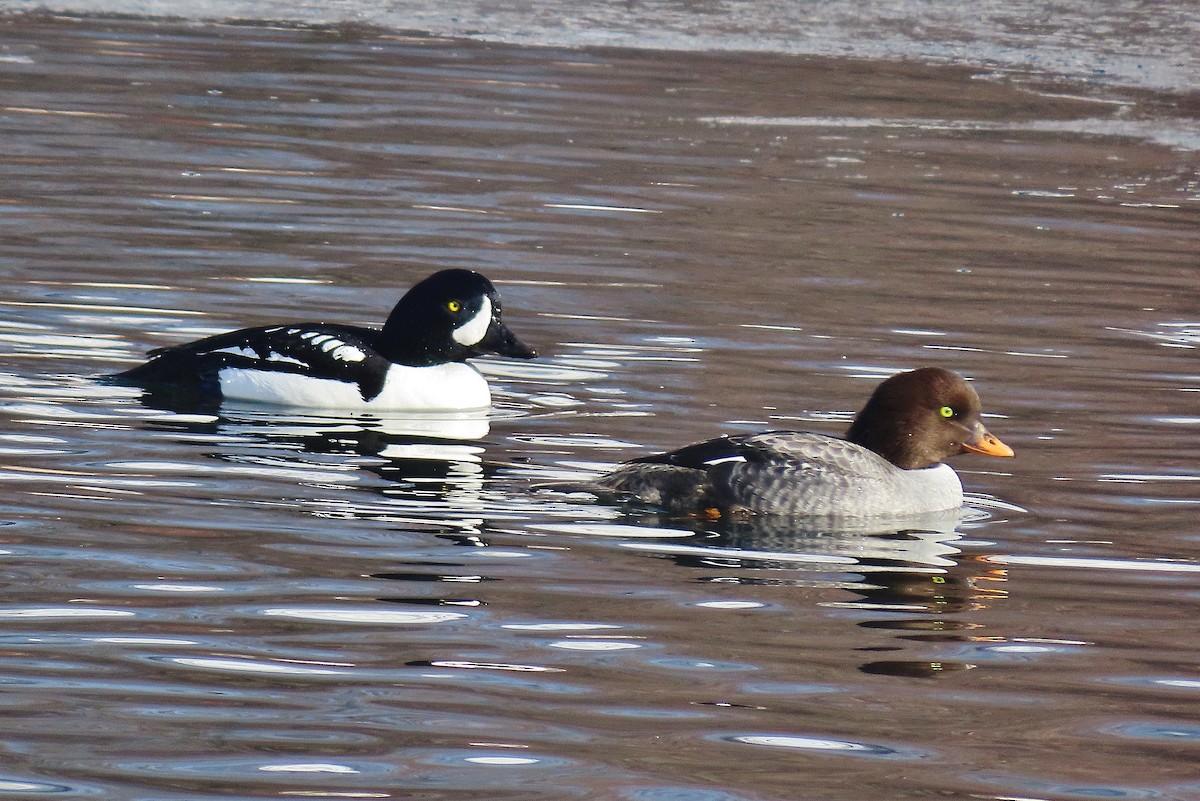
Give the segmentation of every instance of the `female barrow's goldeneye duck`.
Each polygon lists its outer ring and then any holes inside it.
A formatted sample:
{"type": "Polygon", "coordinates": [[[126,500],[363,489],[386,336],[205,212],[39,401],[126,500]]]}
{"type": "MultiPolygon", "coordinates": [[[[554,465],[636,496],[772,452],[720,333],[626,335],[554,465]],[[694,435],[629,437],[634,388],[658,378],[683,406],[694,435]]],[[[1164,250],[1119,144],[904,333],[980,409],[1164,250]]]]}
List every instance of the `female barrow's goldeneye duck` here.
{"type": "Polygon", "coordinates": [[[536,355],[501,322],[501,300],[489,279],[463,268],[437,272],[412,287],[395,306],[382,329],[327,323],[297,323],[241,329],[150,352],[150,361],[113,377],[120,381],[205,400],[233,399],[311,408],[395,411],[484,409],[491,403],[487,380],[465,359],[489,353],[525,359],[536,355]]]}
{"type": "Polygon", "coordinates": [[[711,510],[804,516],[859,517],[916,515],[955,509],[963,502],[962,486],[956,473],[941,460],[967,451],[994,456],[1013,456],[1013,451],[984,428],[978,395],[960,375],[940,368],[924,368],[895,375],[879,385],[842,439],[814,433],[777,431],[723,437],[630,461],[582,489],[608,499],[637,501],[681,514],[711,510]]]}

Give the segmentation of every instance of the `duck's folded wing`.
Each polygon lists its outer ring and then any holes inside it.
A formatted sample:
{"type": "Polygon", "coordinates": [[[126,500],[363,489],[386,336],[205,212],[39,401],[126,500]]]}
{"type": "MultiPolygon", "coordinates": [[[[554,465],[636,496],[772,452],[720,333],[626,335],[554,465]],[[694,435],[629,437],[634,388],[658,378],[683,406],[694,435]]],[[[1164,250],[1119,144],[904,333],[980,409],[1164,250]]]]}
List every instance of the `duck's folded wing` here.
{"type": "Polygon", "coordinates": [[[884,459],[861,446],[843,439],[815,433],[790,431],[769,431],[748,436],[736,438],[738,452],[748,464],[786,466],[793,469],[811,471],[815,474],[828,473],[868,480],[886,478],[896,469],[884,459]]]}
{"type": "Polygon", "coordinates": [[[645,456],[631,460],[629,464],[663,464],[698,470],[706,470],[713,465],[726,461],[744,459],[739,447],[744,437],[721,436],[717,438],[689,445],[673,451],[645,456]]]}
{"type": "Polygon", "coordinates": [[[700,470],[709,470],[720,465],[741,463],[820,472],[832,472],[869,478],[887,475],[890,465],[878,455],[845,440],[816,433],[791,431],[768,431],[750,435],[728,435],[697,443],[669,452],[642,457],[631,461],[640,464],[664,464],[700,470]]]}
{"type": "Polygon", "coordinates": [[[778,431],[735,438],[740,459],[715,463],[710,470],[712,484],[722,504],[741,507],[758,512],[812,515],[854,514],[858,499],[879,490],[893,480],[895,468],[877,455],[859,446],[841,439],[804,432],[778,431]]]}
{"type": "MultiPolygon", "coordinates": [[[[184,371],[206,376],[227,368],[294,373],[318,378],[351,381],[360,384],[382,382],[388,362],[374,349],[375,330],[331,324],[294,324],[243,329],[219,334],[185,344],[153,350],[146,364],[126,374],[129,378],[150,380],[176,381],[184,371]]],[[[379,390],[373,386],[363,386],[364,394],[379,390]]]]}

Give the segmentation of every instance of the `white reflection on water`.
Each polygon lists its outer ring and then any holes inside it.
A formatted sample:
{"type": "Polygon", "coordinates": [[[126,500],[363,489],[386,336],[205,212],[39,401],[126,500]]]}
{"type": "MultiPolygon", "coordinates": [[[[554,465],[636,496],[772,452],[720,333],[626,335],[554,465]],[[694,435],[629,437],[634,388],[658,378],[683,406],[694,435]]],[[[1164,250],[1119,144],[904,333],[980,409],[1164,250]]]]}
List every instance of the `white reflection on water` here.
{"type": "Polygon", "coordinates": [[[718,116],[700,118],[700,121],[718,125],[811,128],[854,129],[911,129],[927,131],[979,131],[1046,132],[1127,137],[1148,140],[1159,144],[1191,150],[1200,150],[1200,136],[1192,126],[1181,121],[1143,120],[1115,117],[1056,120],[1037,120],[1015,121],[848,117],[785,117],[718,116]]]}
{"type": "Polygon", "coordinates": [[[1029,555],[1006,555],[994,554],[981,557],[984,561],[998,564],[1049,567],[1062,567],[1086,569],[1148,572],[1171,573],[1200,573],[1200,564],[1181,562],[1070,557],[1029,555]]]}
{"type": "Polygon", "coordinates": [[[897,747],[825,737],[794,735],[770,734],[748,735],[732,735],[722,738],[729,741],[751,745],[819,752],[842,755],[890,759],[922,759],[932,757],[932,753],[924,750],[905,747],[897,747]]]}
{"type": "Polygon", "coordinates": [[[779,735],[745,735],[732,738],[736,741],[754,745],[762,745],[778,747],[833,751],[871,751],[870,747],[863,744],[846,741],[820,738],[779,735]]]}
{"type": "Polygon", "coordinates": [[[437,660],[430,663],[430,667],[435,667],[472,670],[507,671],[524,673],[528,672],[539,673],[547,672],[554,673],[566,672],[563,669],[543,666],[511,663],[492,663],[474,662],[462,660],[437,660]]]}
{"type": "Polygon", "coordinates": [[[271,662],[246,658],[194,657],[173,657],[167,661],[183,666],[193,667],[220,672],[251,673],[299,676],[334,676],[348,674],[347,670],[323,666],[310,666],[292,662],[271,662]]]}
{"type": "Polygon", "coordinates": [[[73,788],[66,785],[59,785],[40,782],[24,781],[5,779],[0,779],[0,792],[50,794],[62,794],[72,792],[73,788]]]}
{"type": "Polygon", "coordinates": [[[562,640],[546,644],[548,647],[567,650],[578,651],[607,652],[636,649],[643,647],[636,643],[609,641],[594,641],[562,640]]]}
{"type": "Polygon", "coordinates": [[[749,561],[766,561],[801,565],[810,564],[820,566],[837,565],[849,567],[853,565],[855,572],[938,572],[936,566],[950,567],[957,563],[952,560],[943,558],[942,554],[958,554],[959,550],[948,546],[922,554],[914,549],[882,549],[871,555],[875,558],[901,558],[916,565],[924,564],[929,567],[889,565],[885,567],[860,563],[855,557],[830,554],[763,551],[747,549],[631,542],[621,544],[625,549],[686,556],[716,557],[749,561]]]}
{"type": "Polygon", "coordinates": [[[90,607],[40,607],[38,608],[18,608],[0,609],[0,618],[14,619],[23,618],[33,619],[64,618],[86,619],[99,618],[136,617],[136,613],[128,610],[109,609],[90,607]]]}
{"type": "Polygon", "coordinates": [[[266,765],[256,768],[264,772],[312,773],[358,774],[360,771],[345,765],[330,763],[287,763],[289,764],[266,765]]]}
{"type": "Polygon", "coordinates": [[[587,211],[610,212],[620,212],[650,214],[659,214],[664,213],[660,210],[648,209],[643,208],[574,203],[545,203],[543,207],[557,209],[587,211]]]}
{"type": "Polygon", "coordinates": [[[613,523],[532,523],[527,526],[534,530],[602,537],[639,538],[652,538],[659,539],[676,537],[685,538],[694,536],[694,531],[655,526],[641,526],[613,523]]]}
{"type": "Polygon", "coordinates": [[[755,601],[745,601],[728,600],[724,601],[704,601],[693,604],[697,607],[715,609],[742,610],[764,608],[766,604],[755,601]]]}
{"type": "Polygon", "coordinates": [[[261,615],[317,621],[343,623],[390,624],[431,624],[447,622],[468,617],[465,613],[445,612],[408,611],[381,609],[362,609],[354,610],[332,609],[320,609],[297,607],[263,609],[261,615]]]}
{"type": "MultiPolygon", "coordinates": [[[[161,486],[160,480],[149,477],[163,473],[217,476],[239,476],[280,479],[291,482],[325,482],[354,483],[360,481],[361,477],[353,472],[353,466],[332,467],[327,471],[307,470],[295,467],[284,462],[260,458],[245,457],[246,461],[259,462],[255,464],[240,465],[227,463],[219,464],[138,461],[108,463],[108,467],[129,472],[123,475],[136,475],[140,472],[147,477],[143,480],[154,486],[161,486]]],[[[125,483],[134,483],[127,479],[125,483]]]]}
{"type": "Polygon", "coordinates": [[[141,589],[159,592],[176,593],[201,593],[222,592],[223,588],[214,586],[174,584],[161,583],[157,584],[134,584],[130,586],[135,589],[141,589]]]}
{"type": "Polygon", "coordinates": [[[107,636],[105,637],[94,637],[85,639],[92,642],[125,645],[181,646],[194,646],[199,643],[194,640],[190,640],[174,638],[148,637],[124,636],[107,636]]]}
{"type": "Polygon", "coordinates": [[[614,624],[578,623],[547,623],[518,624],[514,623],[504,624],[502,628],[514,630],[543,632],[550,631],[556,632],[563,631],[585,631],[609,629],[618,629],[622,627],[614,624]]]}
{"type": "Polygon", "coordinates": [[[478,440],[488,435],[491,422],[487,412],[435,412],[388,416],[344,414],[298,414],[293,410],[225,404],[221,410],[221,418],[230,432],[280,439],[293,438],[300,441],[306,438],[336,440],[340,437],[350,441],[353,437],[367,435],[379,437],[404,438],[428,437],[445,440],[478,440]]]}

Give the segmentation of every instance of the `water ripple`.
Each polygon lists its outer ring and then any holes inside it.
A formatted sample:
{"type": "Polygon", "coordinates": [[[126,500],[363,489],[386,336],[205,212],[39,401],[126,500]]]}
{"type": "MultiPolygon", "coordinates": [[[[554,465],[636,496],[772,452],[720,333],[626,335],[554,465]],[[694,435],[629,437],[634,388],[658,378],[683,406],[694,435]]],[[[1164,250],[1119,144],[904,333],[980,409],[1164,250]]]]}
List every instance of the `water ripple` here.
{"type": "Polygon", "coordinates": [[[912,748],[898,747],[813,736],[769,734],[742,734],[740,735],[724,735],[721,739],[731,742],[756,746],[817,752],[835,755],[894,760],[926,759],[935,755],[931,752],[912,748]]]}
{"type": "Polygon", "coordinates": [[[992,71],[734,54],[501,47],[349,26],[318,29],[16,15],[5,18],[0,216],[7,280],[0,331],[1,556],[7,581],[0,649],[5,766],[0,795],[393,797],[407,793],[497,799],[625,798],[637,801],[921,797],[1194,797],[1178,780],[1197,733],[1171,706],[1196,694],[1190,612],[1200,548],[1186,435],[1196,427],[1195,313],[1195,132],[1183,99],[992,71]],[[972,378],[994,427],[1019,453],[1002,466],[969,454],[952,460],[969,494],[962,517],[892,526],[673,518],[529,490],[533,483],[590,477],[622,460],[728,432],[780,425],[840,433],[882,376],[922,364],[943,364],[972,378]],[[509,325],[543,354],[538,360],[475,359],[493,389],[494,410],[483,415],[339,415],[232,404],[192,408],[96,379],[142,361],[144,351],[243,326],[309,318],[379,326],[405,287],[444,267],[476,268],[497,282],[509,325]],[[913,758],[1006,770],[895,770],[913,758]]]}

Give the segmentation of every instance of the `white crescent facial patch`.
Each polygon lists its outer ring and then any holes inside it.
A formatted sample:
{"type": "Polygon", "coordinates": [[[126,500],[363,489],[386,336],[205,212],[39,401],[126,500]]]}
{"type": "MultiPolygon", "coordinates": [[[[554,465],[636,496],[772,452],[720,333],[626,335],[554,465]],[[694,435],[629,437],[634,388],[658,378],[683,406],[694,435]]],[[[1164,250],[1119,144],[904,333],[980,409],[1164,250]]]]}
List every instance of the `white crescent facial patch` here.
{"type": "Polygon", "coordinates": [[[479,311],[469,320],[453,330],[452,335],[453,339],[460,344],[469,347],[478,344],[485,336],[491,324],[492,318],[492,305],[490,299],[484,295],[479,311]]]}

